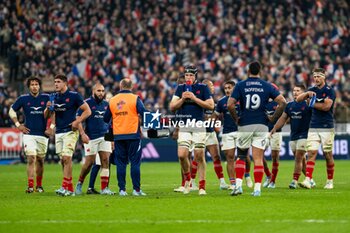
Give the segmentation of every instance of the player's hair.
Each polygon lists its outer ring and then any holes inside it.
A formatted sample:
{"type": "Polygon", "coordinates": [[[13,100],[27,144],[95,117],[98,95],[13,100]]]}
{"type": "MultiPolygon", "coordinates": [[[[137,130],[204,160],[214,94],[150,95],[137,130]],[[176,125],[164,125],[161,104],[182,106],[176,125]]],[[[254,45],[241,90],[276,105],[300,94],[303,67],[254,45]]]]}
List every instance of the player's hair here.
{"type": "Polygon", "coordinates": [[[295,83],[295,87],[297,87],[304,91],[306,90],[306,88],[304,84],[300,83],[296,84],[295,83]]]}
{"type": "Polygon", "coordinates": [[[28,78],[26,82],[27,87],[29,88],[31,82],[33,81],[37,81],[38,82],[40,87],[41,87],[41,83],[42,83],[40,78],[39,78],[36,76],[32,76],[28,78]]]}
{"type": "Polygon", "coordinates": [[[132,82],[129,78],[125,78],[121,80],[120,85],[120,89],[122,90],[126,89],[128,90],[132,89],[132,82]]]}
{"type": "Polygon", "coordinates": [[[312,75],[315,76],[319,76],[325,78],[326,78],[326,70],[322,68],[314,68],[312,72],[312,75]]]}
{"type": "Polygon", "coordinates": [[[55,79],[59,79],[63,81],[63,82],[67,82],[68,79],[67,76],[66,76],[63,74],[58,74],[53,78],[55,79]]]}
{"type": "Polygon", "coordinates": [[[258,75],[260,72],[261,68],[261,64],[257,61],[254,61],[250,63],[248,67],[249,67],[248,70],[250,74],[254,75],[258,75]]]}
{"type": "Polygon", "coordinates": [[[311,71],[313,72],[311,73],[318,72],[325,74],[326,72],[326,70],[322,68],[315,68],[311,71]]]}
{"type": "Polygon", "coordinates": [[[237,84],[233,81],[231,80],[227,81],[224,83],[224,86],[227,84],[234,86],[237,84]]]}

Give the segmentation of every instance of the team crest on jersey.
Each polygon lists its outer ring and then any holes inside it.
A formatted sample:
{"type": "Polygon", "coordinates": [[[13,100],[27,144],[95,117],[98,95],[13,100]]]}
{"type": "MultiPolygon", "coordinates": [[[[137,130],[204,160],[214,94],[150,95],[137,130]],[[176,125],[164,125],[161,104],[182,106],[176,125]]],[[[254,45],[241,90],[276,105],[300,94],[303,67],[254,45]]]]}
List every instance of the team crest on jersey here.
{"type": "Polygon", "coordinates": [[[93,105],[92,109],[96,109],[95,105],[94,107],[93,105]]]}
{"type": "Polygon", "coordinates": [[[45,104],[43,100],[41,103],[41,105],[44,105],[45,104]]]}
{"type": "Polygon", "coordinates": [[[31,105],[29,101],[27,104],[27,106],[30,106],[31,105]]]}
{"type": "Polygon", "coordinates": [[[117,109],[120,110],[124,107],[122,106],[126,104],[127,103],[123,100],[121,100],[121,101],[117,103],[117,109]]]}
{"type": "Polygon", "coordinates": [[[198,90],[197,89],[196,94],[200,94],[200,90],[198,90]]]}
{"type": "Polygon", "coordinates": [[[68,97],[65,101],[68,103],[69,101],[70,103],[70,99],[68,97]]]}

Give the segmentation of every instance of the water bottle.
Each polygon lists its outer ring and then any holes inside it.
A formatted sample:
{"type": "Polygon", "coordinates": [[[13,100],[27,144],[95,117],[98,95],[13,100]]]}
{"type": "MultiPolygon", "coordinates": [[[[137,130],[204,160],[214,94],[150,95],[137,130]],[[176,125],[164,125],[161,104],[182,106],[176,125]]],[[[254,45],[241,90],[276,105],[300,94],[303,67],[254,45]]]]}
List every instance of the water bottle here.
{"type": "Polygon", "coordinates": [[[49,99],[50,103],[51,101],[51,106],[49,108],[50,111],[54,111],[55,98],[55,94],[53,93],[54,94],[50,94],[49,99]]]}
{"type": "Polygon", "coordinates": [[[310,99],[309,107],[313,108],[316,101],[316,95],[312,96],[311,101],[310,99]]]}

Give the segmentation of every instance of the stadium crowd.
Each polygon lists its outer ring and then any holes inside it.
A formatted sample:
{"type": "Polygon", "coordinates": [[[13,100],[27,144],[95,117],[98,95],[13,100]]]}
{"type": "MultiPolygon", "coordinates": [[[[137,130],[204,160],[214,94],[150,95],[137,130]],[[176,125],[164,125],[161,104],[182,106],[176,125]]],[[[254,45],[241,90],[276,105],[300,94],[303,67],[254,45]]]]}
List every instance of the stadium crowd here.
{"type": "Polygon", "coordinates": [[[300,81],[308,86],[311,82],[311,70],[315,67],[324,67],[328,72],[327,82],[336,89],[337,99],[336,118],[338,122],[345,122],[350,119],[350,57],[349,4],[346,0],[330,1],[301,0],[291,1],[254,0],[248,1],[207,1],[203,0],[189,1],[125,1],[99,0],[59,1],[22,1],[1,1],[0,6],[0,39],[1,57],[8,60],[9,79],[4,82],[4,67],[0,65],[0,127],[12,126],[7,114],[9,107],[22,91],[17,85],[15,89],[10,84],[15,82],[22,83],[29,75],[52,76],[58,73],[68,74],[69,88],[76,90],[86,97],[90,97],[92,85],[99,81],[105,86],[107,94],[111,96],[119,89],[119,81],[126,76],[134,81],[134,89],[142,99],[148,109],[161,109],[163,113],[169,112],[169,103],[176,87],[176,80],[185,65],[193,62],[199,69],[198,79],[210,78],[214,83],[216,101],[224,95],[222,83],[231,79],[237,81],[247,78],[246,65],[253,59],[259,60],[263,65],[263,75],[265,79],[278,85],[288,101],[292,99],[291,86],[300,81]]]}

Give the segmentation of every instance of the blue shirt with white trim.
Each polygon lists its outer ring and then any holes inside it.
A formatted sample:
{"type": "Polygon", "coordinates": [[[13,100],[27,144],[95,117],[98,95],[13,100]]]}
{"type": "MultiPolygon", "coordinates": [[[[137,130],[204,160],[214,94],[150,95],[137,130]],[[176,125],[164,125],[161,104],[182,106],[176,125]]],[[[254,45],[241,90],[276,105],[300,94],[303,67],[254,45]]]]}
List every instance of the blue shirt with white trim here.
{"type": "Polygon", "coordinates": [[[333,102],[331,107],[329,111],[324,111],[318,110],[314,108],[312,109],[312,113],[310,125],[310,128],[334,128],[334,124],[333,109],[336,97],[335,92],[333,89],[326,84],[325,86],[320,89],[319,88],[315,86],[310,88],[309,91],[312,91],[316,93],[316,103],[324,103],[325,98],[326,99],[331,99],[333,102]]]}
{"type": "MultiPolygon", "coordinates": [[[[225,134],[237,131],[237,126],[232,117],[227,107],[227,104],[229,97],[225,96],[224,97],[220,99],[216,107],[216,113],[221,114],[222,112],[223,116],[223,134],[225,134]]],[[[237,115],[239,116],[240,112],[239,108],[239,104],[236,104],[235,108],[236,108],[237,115]]]]}
{"type": "MultiPolygon", "coordinates": [[[[108,106],[108,102],[105,100],[99,101],[92,97],[89,98],[84,101],[89,105],[89,106],[91,110],[91,114],[85,121],[85,132],[89,137],[91,140],[96,139],[102,137],[104,137],[105,133],[107,133],[109,128],[109,124],[104,122],[103,118],[108,106]]],[[[78,114],[79,116],[82,114],[82,110],[78,109],[78,114]]]]}
{"type": "Polygon", "coordinates": [[[237,83],[231,97],[235,99],[240,102],[241,115],[239,124],[242,126],[256,124],[261,124],[268,125],[268,119],[265,112],[265,107],[268,103],[270,98],[275,99],[280,93],[269,83],[259,78],[253,78],[249,77],[249,78],[243,81],[237,83]]]}
{"type": "Polygon", "coordinates": [[[295,101],[291,102],[289,102],[286,107],[284,112],[287,114],[290,119],[291,133],[291,139],[292,141],[300,139],[306,139],[308,134],[309,126],[311,117],[312,109],[308,106],[306,101],[301,102],[299,103],[295,101]]]}
{"type": "MultiPolygon", "coordinates": [[[[182,117],[181,121],[182,120],[184,121],[188,119],[194,119],[199,121],[203,121],[204,119],[204,109],[200,106],[191,100],[185,100],[185,101],[181,107],[181,114],[185,116],[190,116],[188,117],[182,117]]],[[[204,101],[208,99],[212,98],[212,96],[206,84],[196,83],[192,85],[191,86],[191,90],[190,91],[198,98],[204,101]]],[[[186,85],[184,84],[179,84],[175,92],[175,96],[182,97],[182,93],[186,91],[186,85]]]]}
{"type": "Polygon", "coordinates": [[[49,95],[40,93],[36,98],[30,94],[26,94],[19,97],[12,106],[12,109],[17,112],[22,108],[24,113],[25,119],[25,126],[30,129],[29,135],[45,136],[44,131],[45,133],[47,121],[44,117],[44,111],[46,107],[46,104],[49,100],[49,95]]]}
{"type": "Polygon", "coordinates": [[[84,101],[80,94],[76,92],[71,91],[67,90],[66,92],[62,94],[60,93],[56,93],[54,100],[54,110],[56,114],[56,133],[65,133],[71,131],[72,131],[71,124],[76,118],[77,111],[80,107],[80,106],[84,104],[84,101]]]}

